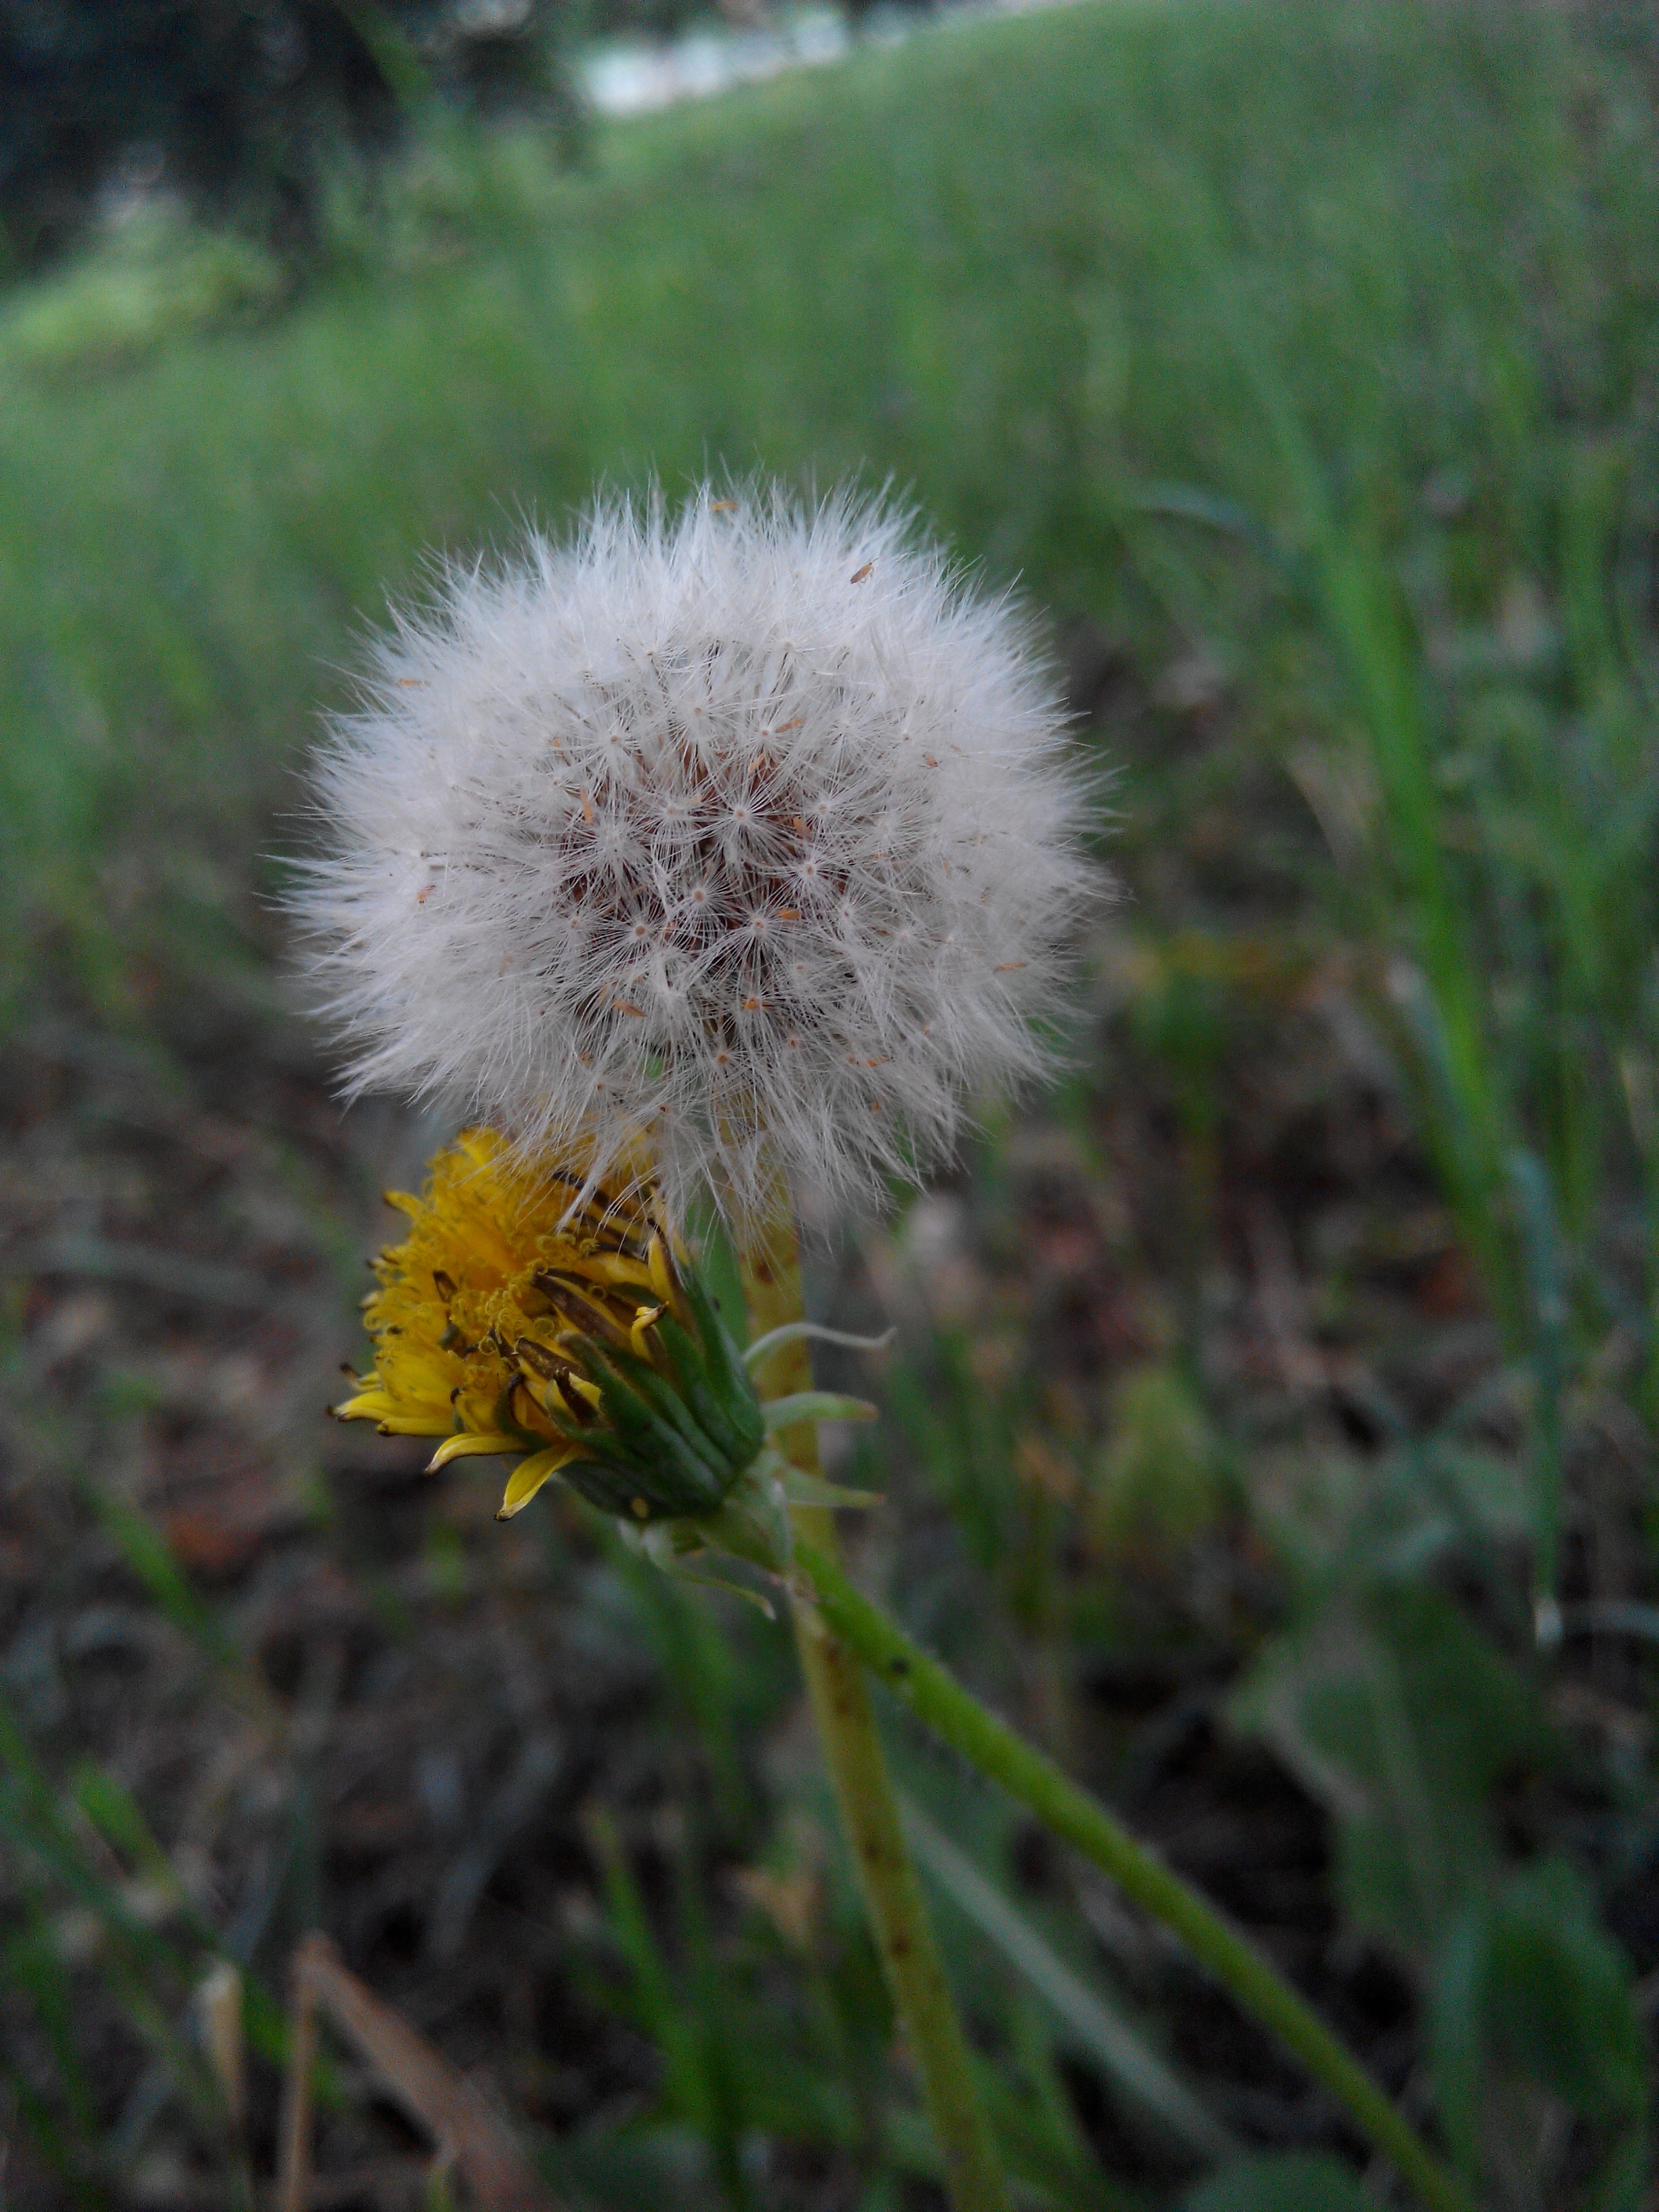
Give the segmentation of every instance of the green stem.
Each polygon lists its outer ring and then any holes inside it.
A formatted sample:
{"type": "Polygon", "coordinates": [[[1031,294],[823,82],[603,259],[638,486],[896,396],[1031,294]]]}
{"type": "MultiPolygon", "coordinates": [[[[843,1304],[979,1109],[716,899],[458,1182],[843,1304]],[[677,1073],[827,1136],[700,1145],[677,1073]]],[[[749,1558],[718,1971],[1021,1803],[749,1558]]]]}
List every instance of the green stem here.
{"type": "Polygon", "coordinates": [[[1110,1875],[1137,1905],[1172,1930],[1246,2008],[1279,2036],[1320,2082],[1346,2106],[1355,2121],[1433,2212],[1474,2212],[1470,2198],[1395,2109],[1378,2085],[1260,1952],[1098,1804],[988,1711],[850,1583],[837,1560],[803,1530],[795,1538],[795,1564],[811,1586],[803,1593],[836,1634],[930,1729],[1110,1875]]]}
{"type": "MultiPolygon", "coordinates": [[[[900,2023],[918,2068],[955,2212],[1007,2212],[1007,2199],[997,2150],[975,2088],[972,2058],[933,1936],[901,1826],[898,1809],[859,1660],[814,1607],[795,1606],[793,1613],[801,1663],[830,1776],[900,2023]]],[[[744,1295],[755,1337],[803,1316],[799,1250],[792,1218],[781,1206],[770,1240],[750,1248],[741,1258],[744,1295]]],[[[812,1388],[810,1355],[804,1341],[781,1346],[761,1362],[763,1398],[794,1395],[812,1388]]],[[[796,1540],[829,1568],[838,1549],[832,1516],[822,1508],[797,1506],[792,1515],[796,1540]]],[[[816,1427],[808,1422],[781,1431],[774,1441],[793,1464],[811,1475],[820,1473],[816,1427]]]]}

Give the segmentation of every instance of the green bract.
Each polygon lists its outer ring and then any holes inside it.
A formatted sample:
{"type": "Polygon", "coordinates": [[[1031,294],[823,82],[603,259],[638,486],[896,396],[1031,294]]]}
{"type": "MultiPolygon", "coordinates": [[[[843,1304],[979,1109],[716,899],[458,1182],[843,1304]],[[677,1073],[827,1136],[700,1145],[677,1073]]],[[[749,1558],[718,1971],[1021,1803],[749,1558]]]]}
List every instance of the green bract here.
{"type": "Polygon", "coordinates": [[[672,1303],[637,1334],[649,1357],[639,1357],[623,1335],[588,1347],[584,1364],[600,1396],[600,1409],[583,1418],[572,1410],[557,1425],[583,1455],[559,1469],[561,1478],[602,1510],[642,1523],[714,1513],[765,1449],[767,1425],[758,1394],[712,1298],[690,1267],[675,1268],[672,1303]]]}

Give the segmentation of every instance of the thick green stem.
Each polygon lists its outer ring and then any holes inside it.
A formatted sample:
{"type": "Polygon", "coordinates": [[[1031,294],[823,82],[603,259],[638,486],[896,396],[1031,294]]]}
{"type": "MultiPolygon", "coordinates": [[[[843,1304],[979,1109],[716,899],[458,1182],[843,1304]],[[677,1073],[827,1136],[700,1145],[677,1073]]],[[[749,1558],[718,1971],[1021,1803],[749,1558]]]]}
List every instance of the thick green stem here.
{"type": "Polygon", "coordinates": [[[1276,2033],[1334,2097],[1433,2212],[1474,2212],[1470,2198],[1398,2113],[1379,2086],[1257,1949],[1091,1798],[987,1710],[848,1581],[838,1560],[806,1530],[799,1530],[794,1558],[807,1597],[836,1636],[934,1732],[1110,1875],[1136,1904],[1173,1931],[1246,2009],[1276,2033]]]}
{"type": "MultiPolygon", "coordinates": [[[[995,2145],[975,2088],[971,2056],[937,1951],[900,1824],[898,1810],[859,1661],[816,1607],[793,1608],[800,1659],[826,1759],[898,2017],[918,2068],[955,2212],[1006,2212],[1007,2199],[995,2145]]],[[[781,1213],[769,1243],[742,1255],[744,1288],[754,1336],[803,1316],[799,1251],[792,1219],[781,1213]]],[[[812,1388],[810,1355],[804,1342],[781,1346],[762,1363],[763,1398],[790,1395],[812,1388]]],[[[832,1516],[823,1509],[799,1506],[792,1510],[796,1539],[827,1565],[839,1555],[832,1516]]],[[[820,1472],[816,1428],[808,1423],[780,1433],[775,1443],[794,1465],[814,1475],[820,1472]]]]}

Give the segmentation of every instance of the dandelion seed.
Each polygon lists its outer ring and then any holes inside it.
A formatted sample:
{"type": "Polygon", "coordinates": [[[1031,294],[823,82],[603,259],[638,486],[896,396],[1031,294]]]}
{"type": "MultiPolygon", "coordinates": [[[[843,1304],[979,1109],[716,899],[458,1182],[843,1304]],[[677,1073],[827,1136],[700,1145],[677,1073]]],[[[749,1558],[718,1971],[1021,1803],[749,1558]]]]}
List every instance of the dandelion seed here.
{"type": "Polygon", "coordinates": [[[842,495],[808,509],[781,492],[750,489],[718,501],[702,492],[681,511],[601,501],[568,544],[533,538],[513,563],[452,570],[434,617],[401,619],[361,714],[336,725],[317,777],[325,848],[295,901],[331,1011],[348,1042],[351,1089],[401,1088],[501,1128],[524,1148],[581,1146],[602,1178],[648,1128],[665,1204],[675,1217],[702,1186],[742,1224],[769,1204],[778,1172],[847,1200],[947,1156],[975,1099],[1005,1095],[1050,1065],[1040,1024],[1064,1007],[1078,919],[1103,888],[1085,847],[1092,787],[1067,744],[1054,678],[1012,605],[970,586],[902,511],[842,495]],[[428,855],[446,896],[410,918],[398,872],[412,849],[428,855]],[[872,1101],[861,1082],[866,1063],[888,1069],[889,1093],[872,1101]],[[734,1026],[735,1012],[764,1008],[776,1019],[734,1026]]]}

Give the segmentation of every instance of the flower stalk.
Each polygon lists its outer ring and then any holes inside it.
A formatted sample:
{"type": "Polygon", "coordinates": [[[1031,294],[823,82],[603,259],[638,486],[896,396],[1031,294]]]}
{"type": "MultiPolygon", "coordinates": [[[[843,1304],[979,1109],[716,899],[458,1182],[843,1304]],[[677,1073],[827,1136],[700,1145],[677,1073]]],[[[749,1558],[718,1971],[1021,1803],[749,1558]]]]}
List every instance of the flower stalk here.
{"type": "Polygon", "coordinates": [[[793,1552],[798,1617],[817,1617],[825,1635],[856,1657],[939,1737],[1109,1875],[1135,1904],[1170,1929],[1247,2010],[1277,2035],[1348,2113],[1431,2212],[1475,2212],[1470,2197],[1397,2112],[1378,2084],[1255,1946],[1044,1755],[1023,1741],[853,1585],[832,1547],[798,1519],[793,1552]]]}
{"type": "MultiPolygon", "coordinates": [[[[859,1656],[820,1607],[798,1605],[793,1610],[800,1660],[825,1758],[899,2020],[919,2070],[955,2212],[1006,2212],[1007,2194],[988,2122],[975,2090],[972,2057],[935,1944],[909,1855],[859,1656]]],[[[799,1249],[792,1215],[781,1207],[769,1231],[750,1241],[739,1255],[744,1296],[754,1337],[798,1322],[804,1315],[799,1249]]],[[[760,1362],[762,1398],[773,1400],[812,1390],[811,1360],[806,1341],[799,1337],[781,1344],[760,1362]]],[[[839,1552],[832,1512],[825,1505],[797,1502],[791,1508],[795,1555],[805,1547],[828,1575],[839,1552]]],[[[775,1441],[791,1464],[811,1480],[821,1475],[816,1425],[808,1420],[782,1431],[775,1441]]]]}
{"type": "Polygon", "coordinates": [[[571,1158],[525,1158],[491,1131],[471,1129],[434,1158],[421,1195],[394,1194],[410,1231],[380,1255],[365,1316],[375,1364],[336,1413],[392,1432],[436,1437],[434,1469],[466,1455],[513,1460],[501,1513],[510,1517],[553,1478],[583,1495],[665,1571],[754,1591],[754,1574],[790,1587],[800,1658],[830,1771],[899,2017],[919,2067],[956,2212],[1006,2212],[1004,2185],[968,2047],[927,1921],[869,1701],[866,1667],[951,1746],[1111,1875],[1131,1899],[1162,1922],[1342,2103],[1433,2212],[1468,2212],[1468,2200],[1358,2063],[1259,1951],[1099,1806],[984,1708],[850,1583],[841,1564],[832,1509],[875,1499],[824,1481],[819,1465],[816,1422],[874,1416],[866,1402],[814,1390],[809,1352],[803,1305],[799,1250],[784,1182],[775,1179],[769,1228],[750,1237],[739,1258],[751,1343],[740,1353],[695,1261],[663,1229],[658,1197],[642,1176],[629,1202],[588,1188],[571,1158]]]}

